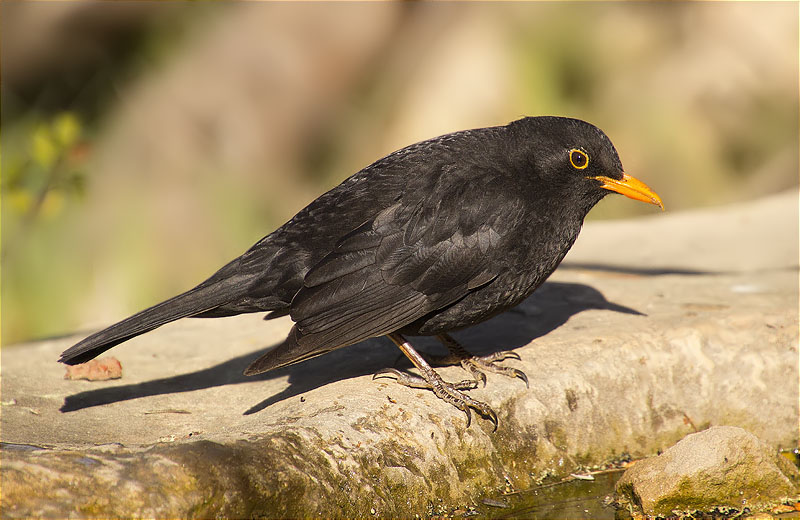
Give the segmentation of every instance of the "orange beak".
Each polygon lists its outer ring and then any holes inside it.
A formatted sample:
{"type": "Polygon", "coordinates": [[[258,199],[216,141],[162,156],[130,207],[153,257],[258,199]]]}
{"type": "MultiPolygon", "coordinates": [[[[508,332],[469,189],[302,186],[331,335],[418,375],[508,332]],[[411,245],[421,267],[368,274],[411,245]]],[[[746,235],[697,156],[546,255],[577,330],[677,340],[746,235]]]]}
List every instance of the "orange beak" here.
{"type": "Polygon", "coordinates": [[[616,192],[632,199],[658,205],[663,211],[664,207],[660,197],[647,186],[647,185],[635,178],[623,173],[623,178],[619,180],[604,176],[597,176],[592,178],[602,182],[601,188],[616,192]]]}

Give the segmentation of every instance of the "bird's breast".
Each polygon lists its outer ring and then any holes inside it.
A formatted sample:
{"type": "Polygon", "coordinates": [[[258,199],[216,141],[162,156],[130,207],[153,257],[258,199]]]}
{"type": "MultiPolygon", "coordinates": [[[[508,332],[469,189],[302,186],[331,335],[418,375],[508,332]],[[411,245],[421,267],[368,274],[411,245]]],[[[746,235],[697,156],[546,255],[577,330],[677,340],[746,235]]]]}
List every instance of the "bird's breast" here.
{"type": "Polygon", "coordinates": [[[564,226],[557,230],[542,226],[537,227],[530,232],[513,238],[513,242],[507,245],[504,255],[497,256],[495,263],[497,275],[491,282],[473,290],[460,300],[444,308],[433,312],[404,327],[400,332],[411,335],[432,335],[466,327],[489,319],[519,304],[534,292],[553,272],[564,258],[576,239],[580,228],[580,223],[576,226],[564,226]]]}

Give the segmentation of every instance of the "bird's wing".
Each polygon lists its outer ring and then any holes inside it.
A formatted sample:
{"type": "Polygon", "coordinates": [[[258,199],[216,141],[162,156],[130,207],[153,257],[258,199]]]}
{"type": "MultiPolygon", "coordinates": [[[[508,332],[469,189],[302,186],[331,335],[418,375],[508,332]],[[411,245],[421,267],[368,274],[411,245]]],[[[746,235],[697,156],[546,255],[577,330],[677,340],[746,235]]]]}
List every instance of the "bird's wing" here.
{"type": "Polygon", "coordinates": [[[290,364],[369,338],[392,332],[431,312],[456,302],[470,291],[488,283],[497,276],[502,265],[495,254],[504,238],[504,231],[514,226],[508,222],[520,213],[520,205],[513,197],[503,196],[503,205],[496,205],[496,191],[478,182],[471,187],[447,188],[445,198],[439,189],[409,204],[409,200],[402,200],[382,211],[376,217],[343,236],[331,252],[309,270],[304,279],[304,284],[291,303],[291,317],[297,323],[286,342],[257,361],[248,373],[255,373],[290,364]],[[489,216],[488,221],[479,222],[480,215],[489,216]]]}

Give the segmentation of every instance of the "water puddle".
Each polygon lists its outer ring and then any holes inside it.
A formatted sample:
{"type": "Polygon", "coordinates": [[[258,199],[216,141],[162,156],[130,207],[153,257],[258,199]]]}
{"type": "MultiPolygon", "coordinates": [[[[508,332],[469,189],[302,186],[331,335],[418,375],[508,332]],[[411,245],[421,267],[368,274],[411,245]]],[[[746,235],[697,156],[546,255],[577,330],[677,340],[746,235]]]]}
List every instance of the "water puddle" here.
{"type": "Polygon", "coordinates": [[[476,518],[499,519],[542,519],[590,518],[604,520],[613,520],[620,517],[615,508],[606,502],[606,497],[613,494],[615,484],[625,470],[616,469],[585,476],[577,475],[561,481],[542,485],[529,490],[511,493],[485,500],[469,514],[463,515],[476,518]]]}
{"type": "MultiPolygon", "coordinates": [[[[479,504],[466,511],[453,511],[452,518],[503,519],[556,520],[583,518],[603,520],[627,520],[632,518],[628,511],[618,510],[611,504],[616,483],[625,471],[618,466],[613,468],[584,475],[574,475],[558,481],[544,484],[528,490],[506,493],[485,499],[479,504]]],[[[698,514],[695,518],[700,519],[748,518],[750,513],[727,515],[719,513],[698,514]]],[[[769,517],[782,520],[791,519],[795,520],[800,519],[800,511],[774,512],[769,517]]],[[[800,468],[800,451],[787,451],[782,454],[800,468]]]]}

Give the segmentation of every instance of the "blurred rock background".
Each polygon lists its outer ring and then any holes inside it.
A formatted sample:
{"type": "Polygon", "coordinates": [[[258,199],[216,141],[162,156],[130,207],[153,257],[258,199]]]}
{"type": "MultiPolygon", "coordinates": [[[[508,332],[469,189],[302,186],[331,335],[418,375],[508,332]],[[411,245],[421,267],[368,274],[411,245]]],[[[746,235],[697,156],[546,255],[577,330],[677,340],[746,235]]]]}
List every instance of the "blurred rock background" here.
{"type": "MultiPolygon", "coordinates": [[[[0,6],[2,83],[2,344],[99,327],[194,285],[294,214],[315,197],[374,160],[407,144],[453,130],[505,123],[524,115],[556,114],[583,118],[603,128],[615,142],[627,171],[647,182],[663,197],[668,211],[742,201],[798,186],[798,5],[794,3],[363,3],[3,2],[0,6]]],[[[589,215],[593,219],[652,213],[651,208],[611,196],[589,215]]]]}

